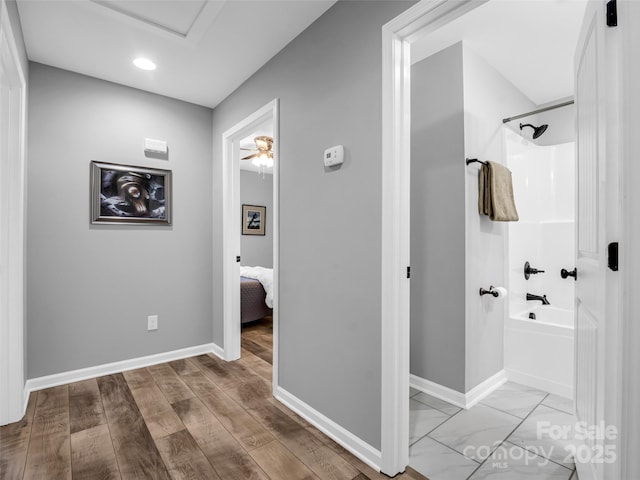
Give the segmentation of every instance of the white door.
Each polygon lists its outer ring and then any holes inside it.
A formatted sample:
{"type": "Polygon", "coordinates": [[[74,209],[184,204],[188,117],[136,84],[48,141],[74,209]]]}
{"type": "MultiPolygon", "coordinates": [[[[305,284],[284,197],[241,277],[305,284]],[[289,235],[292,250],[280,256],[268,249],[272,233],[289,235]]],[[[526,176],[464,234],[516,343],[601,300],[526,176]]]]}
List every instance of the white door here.
{"type": "MultiPolygon", "coordinates": [[[[618,93],[619,59],[616,54],[611,55],[616,44],[617,27],[607,27],[605,0],[589,1],[575,57],[577,130],[577,239],[576,322],[575,405],[578,426],[601,427],[608,424],[618,428],[614,423],[617,414],[612,414],[618,387],[615,383],[616,359],[615,344],[612,340],[618,330],[619,314],[616,301],[619,287],[616,273],[608,269],[607,245],[617,239],[620,207],[618,197],[619,187],[617,147],[619,126],[616,97],[618,93]]],[[[575,456],[580,480],[618,478],[610,469],[615,469],[617,434],[610,431],[609,439],[599,435],[582,435],[582,427],[578,432],[575,456]]]]}

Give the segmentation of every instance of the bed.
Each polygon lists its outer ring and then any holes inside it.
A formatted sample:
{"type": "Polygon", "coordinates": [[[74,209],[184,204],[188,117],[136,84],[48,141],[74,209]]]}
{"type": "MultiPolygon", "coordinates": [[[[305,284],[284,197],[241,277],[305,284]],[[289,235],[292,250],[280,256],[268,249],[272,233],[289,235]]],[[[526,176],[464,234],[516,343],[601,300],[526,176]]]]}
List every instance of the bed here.
{"type": "Polygon", "coordinates": [[[242,324],[257,320],[272,314],[272,309],[267,306],[265,302],[266,292],[264,288],[259,280],[240,276],[241,298],[241,322],[242,324]]]}

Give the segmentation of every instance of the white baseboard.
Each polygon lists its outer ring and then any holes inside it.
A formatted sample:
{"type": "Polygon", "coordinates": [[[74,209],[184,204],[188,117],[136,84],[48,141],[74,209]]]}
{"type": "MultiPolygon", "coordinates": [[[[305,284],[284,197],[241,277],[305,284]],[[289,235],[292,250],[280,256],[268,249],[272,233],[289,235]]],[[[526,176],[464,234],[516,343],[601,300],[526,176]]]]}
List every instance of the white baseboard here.
{"type": "Polygon", "coordinates": [[[410,376],[410,386],[418,390],[445,401],[461,408],[468,409],[476,404],[489,395],[507,381],[506,371],[502,370],[478,385],[465,394],[412,374],[410,376]]]}
{"type": "Polygon", "coordinates": [[[466,400],[464,394],[449,388],[410,373],[410,385],[411,387],[452,404],[461,408],[466,408],[466,400]]]}
{"type": "Polygon", "coordinates": [[[214,344],[206,344],[197,346],[121,361],[40,377],[27,380],[25,387],[25,401],[28,401],[29,394],[35,391],[101,376],[113,374],[175,360],[208,353],[213,353],[219,356],[220,347],[214,344]]]}
{"type": "Polygon", "coordinates": [[[224,361],[225,357],[225,352],[223,348],[214,343],[213,343],[211,344],[210,345],[211,349],[211,353],[215,354],[217,356],[224,361]]]}
{"type": "Polygon", "coordinates": [[[370,445],[310,406],[285,390],[281,387],[277,387],[274,391],[274,397],[279,401],[295,412],[350,452],[365,463],[378,472],[380,471],[381,457],[381,452],[370,445]]]}
{"type": "Polygon", "coordinates": [[[566,398],[573,399],[573,386],[560,383],[511,369],[507,369],[506,373],[508,380],[518,383],[566,398]]]}
{"type": "Polygon", "coordinates": [[[502,385],[507,382],[507,378],[505,370],[501,370],[478,385],[466,393],[467,408],[470,408],[485,398],[502,385]]]}

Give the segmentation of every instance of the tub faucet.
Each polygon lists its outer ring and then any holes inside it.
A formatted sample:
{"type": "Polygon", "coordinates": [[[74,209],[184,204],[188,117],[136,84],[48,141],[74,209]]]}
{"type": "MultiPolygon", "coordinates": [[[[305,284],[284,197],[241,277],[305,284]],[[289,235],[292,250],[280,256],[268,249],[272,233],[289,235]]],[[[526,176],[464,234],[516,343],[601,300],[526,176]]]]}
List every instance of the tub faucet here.
{"type": "Polygon", "coordinates": [[[528,293],[526,295],[526,300],[529,301],[533,300],[537,300],[541,301],[542,305],[550,305],[550,303],[547,299],[545,294],[541,296],[528,293]]]}

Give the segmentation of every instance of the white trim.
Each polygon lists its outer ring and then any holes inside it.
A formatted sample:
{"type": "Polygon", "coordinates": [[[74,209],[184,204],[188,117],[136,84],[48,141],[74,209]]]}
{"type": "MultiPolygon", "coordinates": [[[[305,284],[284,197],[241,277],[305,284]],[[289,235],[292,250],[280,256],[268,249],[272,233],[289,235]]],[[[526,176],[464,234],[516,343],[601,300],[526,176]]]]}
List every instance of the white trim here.
{"type": "Polygon", "coordinates": [[[573,399],[573,385],[559,383],[540,377],[511,369],[506,369],[506,375],[508,380],[528,386],[553,394],[570,399],[573,399]]]}
{"type": "Polygon", "coordinates": [[[290,409],[302,417],[323,433],[342,446],[358,458],[375,470],[380,472],[381,452],[316,410],[281,387],[277,387],[274,391],[274,397],[290,409]]]}
{"type": "Polygon", "coordinates": [[[410,386],[415,389],[447,402],[458,407],[467,409],[465,394],[449,388],[415,375],[411,374],[410,377],[410,386]]]}
{"type": "Polygon", "coordinates": [[[390,477],[405,470],[408,463],[409,415],[408,395],[409,381],[409,295],[410,285],[405,274],[410,258],[409,208],[410,204],[410,46],[413,41],[483,4],[487,0],[423,0],[382,27],[382,153],[381,310],[382,323],[381,334],[381,449],[382,455],[381,470],[390,477]]]}
{"type": "Polygon", "coordinates": [[[211,353],[212,353],[217,356],[224,361],[225,357],[225,352],[223,348],[214,343],[210,343],[211,349],[211,353]]]}
{"type": "Polygon", "coordinates": [[[219,349],[215,344],[206,344],[202,345],[190,347],[182,349],[115,362],[61,373],[29,379],[26,384],[26,396],[32,392],[48,388],[84,380],[126,371],[199,355],[213,353],[217,355],[216,348],[219,349]]]}
{"type": "Polygon", "coordinates": [[[637,187],[640,182],[640,167],[637,161],[640,154],[640,137],[637,133],[638,122],[637,115],[640,108],[640,93],[637,86],[640,79],[640,66],[636,60],[640,52],[640,32],[637,27],[640,23],[640,4],[636,2],[619,2],[618,13],[626,26],[622,31],[622,62],[624,66],[622,74],[622,121],[621,190],[622,205],[621,216],[622,234],[620,240],[620,269],[622,288],[621,314],[622,318],[620,347],[622,357],[620,425],[621,434],[619,444],[620,478],[631,479],[640,478],[640,411],[638,407],[638,399],[640,395],[640,377],[637,370],[640,363],[640,326],[638,322],[640,310],[640,278],[638,274],[640,270],[640,256],[637,247],[640,237],[640,220],[637,209],[640,199],[640,194],[637,187]]]}
{"type": "Polygon", "coordinates": [[[26,123],[26,86],[25,73],[21,64],[5,1],[0,1],[0,65],[11,84],[9,99],[11,106],[3,105],[3,110],[16,113],[9,119],[10,139],[7,158],[2,158],[0,191],[4,193],[0,200],[1,216],[0,245],[1,251],[0,266],[3,270],[0,277],[0,425],[11,423],[20,419],[24,415],[25,407],[23,400],[24,392],[24,346],[25,232],[26,218],[25,197],[26,191],[25,172],[26,157],[25,153],[26,123]]]}
{"type": "Polygon", "coordinates": [[[465,394],[412,374],[410,376],[410,386],[416,389],[464,409],[469,409],[481,401],[492,393],[507,381],[507,375],[503,369],[481,383],[465,394]]]}
{"type": "Polygon", "coordinates": [[[270,119],[273,126],[273,152],[276,160],[273,167],[273,210],[271,214],[273,219],[273,278],[274,303],[273,310],[273,358],[272,381],[274,391],[278,384],[278,335],[279,261],[279,179],[280,175],[279,148],[279,99],[276,98],[223,133],[222,137],[223,155],[223,260],[223,333],[224,339],[223,359],[230,361],[240,358],[241,347],[239,264],[236,260],[236,256],[240,255],[240,236],[241,226],[240,203],[240,165],[239,142],[263,122],[270,119]]]}

